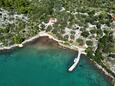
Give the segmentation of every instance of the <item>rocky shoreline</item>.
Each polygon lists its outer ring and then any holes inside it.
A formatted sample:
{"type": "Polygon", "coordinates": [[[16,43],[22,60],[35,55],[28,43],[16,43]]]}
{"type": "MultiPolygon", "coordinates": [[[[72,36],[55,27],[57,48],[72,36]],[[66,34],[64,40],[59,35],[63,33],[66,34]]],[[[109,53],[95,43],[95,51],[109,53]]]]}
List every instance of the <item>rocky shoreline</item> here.
{"type": "MultiPolygon", "coordinates": [[[[20,44],[15,44],[9,47],[6,47],[0,48],[0,52],[5,52],[13,50],[19,48],[21,48],[36,40],[41,37],[46,37],[52,40],[53,40],[54,43],[54,40],[56,44],[57,42],[57,46],[62,46],[60,47],[71,49],[77,51],[77,48],[73,46],[69,45],[65,45],[64,42],[64,41],[59,40],[55,38],[51,35],[47,34],[49,33],[44,32],[40,32],[39,34],[27,40],[26,40],[20,44]]],[[[104,73],[112,82],[113,86],[115,86],[115,77],[113,76],[109,73],[100,65],[96,62],[91,59],[90,58],[91,62],[93,62],[94,63],[96,67],[104,73]]],[[[81,54],[85,54],[87,53],[83,53],[81,54]]]]}

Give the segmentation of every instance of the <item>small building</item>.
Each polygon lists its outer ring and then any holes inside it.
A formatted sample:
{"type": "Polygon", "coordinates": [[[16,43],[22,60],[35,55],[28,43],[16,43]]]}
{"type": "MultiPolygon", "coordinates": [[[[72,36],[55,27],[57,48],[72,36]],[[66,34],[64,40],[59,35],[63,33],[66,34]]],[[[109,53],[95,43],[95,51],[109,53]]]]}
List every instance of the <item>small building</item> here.
{"type": "Polygon", "coordinates": [[[55,18],[50,18],[49,21],[51,23],[56,23],[57,21],[57,19],[55,18]]]}
{"type": "Polygon", "coordinates": [[[112,16],[112,20],[115,21],[115,14],[113,15],[112,16]]]}

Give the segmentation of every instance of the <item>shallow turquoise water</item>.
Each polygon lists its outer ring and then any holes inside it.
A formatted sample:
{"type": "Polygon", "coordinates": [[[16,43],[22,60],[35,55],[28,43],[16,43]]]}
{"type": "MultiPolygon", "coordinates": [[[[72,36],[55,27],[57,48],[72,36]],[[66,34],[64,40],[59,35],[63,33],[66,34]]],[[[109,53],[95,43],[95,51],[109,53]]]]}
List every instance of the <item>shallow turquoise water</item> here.
{"type": "Polygon", "coordinates": [[[38,45],[36,46],[29,46],[25,48],[9,53],[4,53],[0,54],[0,86],[112,86],[105,76],[98,71],[89,61],[86,57],[82,56],[80,63],[75,71],[70,73],[70,72],[67,71],[67,69],[72,63],[74,56],[75,58],[76,53],[77,52],[75,52],[65,49],[54,48],[45,46],[38,45]]]}

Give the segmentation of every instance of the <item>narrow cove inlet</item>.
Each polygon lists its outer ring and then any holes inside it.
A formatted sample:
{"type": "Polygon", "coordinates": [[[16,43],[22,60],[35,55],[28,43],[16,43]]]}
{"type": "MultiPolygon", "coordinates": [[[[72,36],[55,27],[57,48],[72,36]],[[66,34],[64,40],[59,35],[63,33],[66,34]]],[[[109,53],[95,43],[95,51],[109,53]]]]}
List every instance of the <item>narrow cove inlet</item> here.
{"type": "Polygon", "coordinates": [[[10,52],[8,52],[0,53],[0,86],[112,86],[111,83],[111,81],[103,74],[90,62],[88,58],[83,55],[81,55],[80,63],[78,64],[76,69],[72,72],[68,72],[68,68],[72,65],[74,59],[77,55],[77,52],[76,52],[72,50],[58,47],[53,47],[55,46],[51,45],[40,43],[34,43],[36,44],[29,45],[21,49],[18,49],[14,51],[10,52]]]}

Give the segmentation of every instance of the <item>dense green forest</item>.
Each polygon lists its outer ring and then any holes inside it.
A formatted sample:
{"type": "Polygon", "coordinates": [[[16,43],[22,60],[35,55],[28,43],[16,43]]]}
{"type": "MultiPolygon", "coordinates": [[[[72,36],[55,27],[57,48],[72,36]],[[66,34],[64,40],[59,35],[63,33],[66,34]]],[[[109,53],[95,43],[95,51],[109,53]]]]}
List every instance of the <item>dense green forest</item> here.
{"type": "Polygon", "coordinates": [[[39,14],[42,13],[40,14],[44,13],[48,13],[45,15],[53,15],[54,10],[52,9],[55,8],[57,10],[61,9],[61,7],[65,7],[67,10],[71,10],[71,11],[75,9],[76,7],[76,10],[81,11],[88,11],[88,9],[93,8],[91,9],[100,10],[104,10],[108,12],[111,12],[111,10],[114,14],[115,10],[115,1],[113,0],[68,0],[70,1],[66,0],[1,0],[0,3],[0,7],[1,7],[11,10],[21,13],[28,14],[36,12],[39,14]],[[39,12],[39,13],[37,12],[38,10],[39,12]]]}
{"type": "MultiPolygon", "coordinates": [[[[42,23],[40,22],[48,22],[48,20],[50,17],[54,17],[58,19],[59,22],[53,26],[54,28],[52,31],[52,33],[56,34],[59,39],[67,40],[68,36],[63,37],[59,35],[62,33],[63,34],[64,29],[66,26],[70,27],[70,29],[73,24],[77,24],[80,26],[84,26],[81,29],[83,33],[81,35],[84,37],[88,37],[89,33],[84,29],[88,27],[88,24],[86,23],[90,23],[94,25],[98,28],[97,30],[93,29],[89,31],[93,34],[97,33],[99,38],[100,37],[102,32],[101,28],[101,24],[106,24],[109,28],[105,28],[105,32],[107,29],[108,31],[111,30],[111,27],[115,27],[113,26],[115,25],[111,24],[112,20],[110,13],[111,13],[115,14],[115,1],[113,0],[0,0],[0,7],[4,9],[6,9],[11,13],[9,14],[13,14],[15,13],[27,15],[29,18],[28,23],[26,23],[20,20],[18,23],[17,27],[13,24],[8,24],[5,28],[5,30],[2,26],[0,30],[1,33],[5,33],[12,32],[10,33],[5,35],[0,35],[0,38],[2,42],[6,45],[7,45],[7,40],[5,40],[3,39],[9,37],[9,39],[14,40],[14,37],[16,41],[11,41],[15,43],[20,43],[25,39],[34,35],[38,33],[39,31],[44,30],[44,26],[42,24],[41,27],[43,28],[39,28],[38,25],[42,23]],[[77,12],[79,13],[77,15],[73,15],[64,11],[62,12],[59,11],[62,9],[63,6],[66,10],[66,11],[70,11],[72,13],[77,12]],[[28,32],[25,31],[25,25],[26,25],[30,26],[28,32]],[[79,14],[80,13],[87,13],[89,16],[79,14]],[[101,12],[99,15],[95,16],[94,17],[95,13],[99,13],[97,12],[101,12]],[[68,26],[67,24],[68,20],[70,22],[68,26]],[[15,35],[11,33],[13,32],[17,33],[15,35]],[[14,28],[15,27],[14,31],[10,28],[14,28]]],[[[45,31],[51,31],[52,28],[51,27],[47,27],[49,28],[45,31]]],[[[72,35],[71,38],[74,38],[72,35]]],[[[97,39],[99,39],[98,37],[97,39]]],[[[105,43],[104,45],[106,45],[105,43]]]]}

